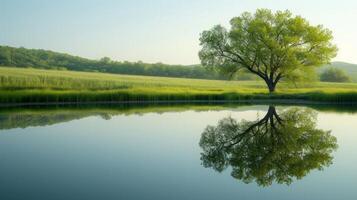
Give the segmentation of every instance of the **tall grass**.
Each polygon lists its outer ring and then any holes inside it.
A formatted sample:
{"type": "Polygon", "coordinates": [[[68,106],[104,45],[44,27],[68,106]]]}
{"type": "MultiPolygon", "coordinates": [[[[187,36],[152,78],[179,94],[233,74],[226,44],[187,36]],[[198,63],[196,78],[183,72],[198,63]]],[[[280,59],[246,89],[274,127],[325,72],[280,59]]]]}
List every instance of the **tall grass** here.
{"type": "Polygon", "coordinates": [[[90,90],[106,90],[139,87],[160,87],[172,87],[204,89],[210,88],[211,89],[236,89],[236,87],[244,87],[265,88],[264,84],[257,82],[218,81],[212,80],[201,80],[195,79],[173,78],[157,77],[143,76],[121,75],[87,72],[61,71],[49,70],[27,69],[12,68],[0,67],[0,88],[5,89],[59,89],[90,90]]]}
{"type": "Polygon", "coordinates": [[[0,103],[57,102],[87,102],[110,101],[199,101],[253,100],[282,99],[334,102],[357,102],[357,84],[353,83],[320,83],[300,85],[297,89],[293,86],[285,84],[280,84],[276,93],[272,95],[268,94],[264,82],[244,81],[219,81],[157,77],[141,76],[117,75],[100,73],[61,71],[49,70],[27,69],[0,67],[0,103]]]}

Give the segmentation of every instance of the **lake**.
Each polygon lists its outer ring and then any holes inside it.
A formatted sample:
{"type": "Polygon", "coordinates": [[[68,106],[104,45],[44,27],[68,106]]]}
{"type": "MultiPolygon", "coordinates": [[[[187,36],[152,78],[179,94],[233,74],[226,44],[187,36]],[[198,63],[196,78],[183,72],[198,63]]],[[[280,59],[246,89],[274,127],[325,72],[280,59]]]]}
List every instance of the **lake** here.
{"type": "Polygon", "coordinates": [[[154,106],[146,106],[49,107],[1,108],[0,113],[0,199],[8,200],[23,199],[149,199],[221,199],[294,199],[298,200],[321,199],[335,199],[352,200],[357,199],[357,155],[357,107],[301,106],[235,105],[174,105],[154,106]]]}

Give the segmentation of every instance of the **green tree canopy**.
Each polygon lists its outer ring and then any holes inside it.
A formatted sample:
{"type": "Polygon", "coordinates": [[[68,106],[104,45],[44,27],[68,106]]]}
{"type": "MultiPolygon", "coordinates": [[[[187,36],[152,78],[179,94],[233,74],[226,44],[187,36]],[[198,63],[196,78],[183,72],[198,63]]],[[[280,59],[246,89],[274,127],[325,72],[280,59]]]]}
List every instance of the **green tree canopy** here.
{"type": "Polygon", "coordinates": [[[346,73],[346,72],[340,69],[333,67],[329,67],[322,72],[320,76],[320,80],[324,82],[350,82],[351,80],[351,79],[346,73]]]}
{"type": "Polygon", "coordinates": [[[331,31],[325,28],[321,25],[316,26],[310,25],[307,20],[299,16],[293,16],[291,12],[287,11],[279,11],[275,13],[266,9],[259,9],[253,14],[246,12],[230,21],[231,26],[230,31],[220,25],[216,25],[210,30],[205,31],[201,33],[200,42],[202,48],[199,53],[202,65],[216,69],[231,76],[242,70],[246,70],[258,76],[266,82],[270,92],[274,92],[277,84],[281,79],[296,81],[304,77],[309,77],[309,73],[313,73],[315,71],[313,67],[328,63],[330,59],[336,56],[337,47],[331,43],[333,37],[331,31]]]}
{"type": "Polygon", "coordinates": [[[244,121],[238,122],[230,117],[222,119],[217,126],[207,126],[201,136],[200,145],[202,149],[201,158],[203,166],[212,168],[220,173],[228,167],[232,169],[231,175],[235,178],[247,183],[254,181],[259,185],[264,186],[268,186],[275,182],[282,184],[289,184],[295,179],[300,179],[308,174],[311,170],[316,169],[320,170],[332,163],[333,158],[331,154],[337,147],[336,138],[330,134],[330,131],[321,130],[316,127],[316,113],[310,109],[294,108],[285,110],[278,115],[274,107],[270,107],[266,115],[262,119],[253,121],[244,121]]]}

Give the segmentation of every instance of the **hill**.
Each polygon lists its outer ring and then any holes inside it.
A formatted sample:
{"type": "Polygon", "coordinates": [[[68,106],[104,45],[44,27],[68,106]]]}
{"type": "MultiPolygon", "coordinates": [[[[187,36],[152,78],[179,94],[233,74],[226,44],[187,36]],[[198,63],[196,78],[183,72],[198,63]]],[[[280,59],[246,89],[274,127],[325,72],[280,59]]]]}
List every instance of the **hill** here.
{"type": "MultiPolygon", "coordinates": [[[[199,65],[184,66],[182,65],[171,65],[160,63],[156,63],[152,64],[140,62],[129,62],[125,61],[123,62],[113,61],[109,58],[105,57],[99,60],[93,60],[76,56],[73,56],[68,54],[45,50],[37,49],[16,48],[7,46],[0,46],[0,66],[21,67],[29,67],[43,69],[71,70],[74,71],[99,72],[118,74],[138,75],[153,76],[172,77],[189,78],[204,79],[223,80],[228,78],[214,71],[205,68],[199,65]]],[[[244,75],[240,76],[240,79],[252,79],[253,75],[244,75]]]]}

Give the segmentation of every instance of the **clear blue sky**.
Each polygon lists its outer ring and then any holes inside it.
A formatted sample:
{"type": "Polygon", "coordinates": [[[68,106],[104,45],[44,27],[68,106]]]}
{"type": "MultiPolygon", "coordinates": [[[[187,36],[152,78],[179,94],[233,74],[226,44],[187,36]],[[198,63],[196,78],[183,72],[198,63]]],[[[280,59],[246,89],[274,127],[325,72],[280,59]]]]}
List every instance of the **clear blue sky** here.
{"type": "Polygon", "coordinates": [[[301,15],[314,24],[322,24],[333,31],[335,37],[334,41],[340,49],[336,60],[357,63],[357,0],[352,0],[0,0],[0,44],[19,47],[48,49],[96,59],[107,56],[115,60],[120,60],[152,62],[161,62],[173,64],[189,64],[200,63],[197,54],[200,47],[198,41],[200,32],[211,27],[216,24],[222,24],[228,27],[228,22],[232,17],[240,15],[244,11],[254,11],[258,8],[269,8],[275,10],[282,10],[289,9],[295,14],[301,15]]]}

